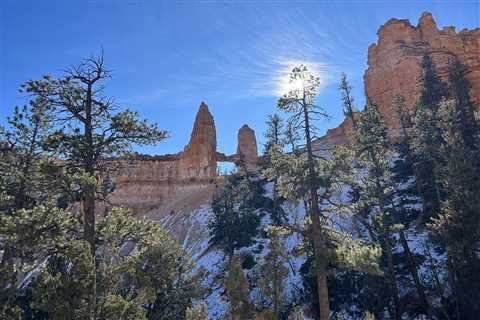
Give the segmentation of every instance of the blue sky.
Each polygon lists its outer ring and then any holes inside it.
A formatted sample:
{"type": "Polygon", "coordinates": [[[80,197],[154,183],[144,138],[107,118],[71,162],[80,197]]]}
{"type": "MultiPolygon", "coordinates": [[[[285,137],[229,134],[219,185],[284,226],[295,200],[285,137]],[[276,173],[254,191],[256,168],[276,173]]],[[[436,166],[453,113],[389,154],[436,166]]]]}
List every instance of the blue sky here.
{"type": "Polygon", "coordinates": [[[299,62],[311,64],[321,77],[322,85],[317,101],[331,114],[331,121],[318,123],[322,131],[337,125],[342,120],[340,95],[337,88],[340,72],[346,71],[354,88],[358,106],[363,102],[362,76],[366,67],[367,47],[375,41],[377,28],[392,17],[407,19],[416,24],[422,11],[431,11],[440,28],[446,25],[455,25],[458,30],[478,27],[480,23],[479,1],[207,1],[71,0],[67,1],[33,0],[3,0],[0,4],[0,123],[3,124],[15,105],[25,105],[26,97],[18,92],[19,85],[26,80],[38,78],[45,74],[60,75],[62,68],[98,52],[103,45],[107,65],[115,71],[108,85],[108,94],[115,98],[120,107],[128,106],[170,132],[171,138],[157,145],[137,150],[147,153],[158,154],[178,152],[188,141],[195,114],[201,101],[206,101],[216,121],[218,146],[220,152],[235,153],[237,131],[245,122],[254,129],[261,145],[267,115],[274,112],[278,95],[278,82],[286,75],[290,65],[299,62]]]}

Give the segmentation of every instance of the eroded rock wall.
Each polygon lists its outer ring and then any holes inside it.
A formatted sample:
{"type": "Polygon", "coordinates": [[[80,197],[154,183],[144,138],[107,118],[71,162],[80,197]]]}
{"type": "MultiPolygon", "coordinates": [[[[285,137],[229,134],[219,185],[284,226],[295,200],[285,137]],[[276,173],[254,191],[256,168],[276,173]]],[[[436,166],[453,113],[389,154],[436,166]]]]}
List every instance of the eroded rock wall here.
{"type": "Polygon", "coordinates": [[[368,50],[368,67],[364,76],[365,89],[366,93],[378,107],[388,127],[392,130],[399,128],[392,106],[393,96],[399,92],[405,99],[407,108],[411,109],[415,103],[416,80],[420,73],[419,63],[425,54],[431,55],[437,73],[442,80],[448,81],[448,58],[456,57],[460,63],[466,70],[465,74],[471,85],[470,95],[474,103],[480,104],[480,28],[469,30],[465,29],[457,33],[454,27],[448,26],[439,31],[431,13],[423,13],[416,27],[412,26],[408,20],[391,19],[378,30],[378,42],[370,46],[368,50]]]}
{"type": "MultiPolygon", "coordinates": [[[[477,108],[480,104],[480,28],[470,30],[464,29],[457,33],[454,26],[447,26],[439,30],[431,14],[423,12],[416,27],[409,20],[391,19],[381,26],[377,33],[379,40],[368,48],[368,68],[364,75],[365,92],[377,106],[388,128],[391,137],[395,137],[398,132],[398,123],[392,105],[392,100],[395,94],[401,94],[405,99],[407,108],[412,110],[416,99],[416,80],[420,73],[419,63],[426,53],[431,56],[438,74],[442,80],[446,81],[448,77],[447,68],[447,63],[450,57],[456,57],[465,70],[466,78],[471,83],[470,95],[477,108]]],[[[336,128],[328,130],[325,136],[316,141],[317,147],[344,144],[348,141],[348,136],[351,131],[351,122],[347,119],[336,128]]]]}
{"type": "Polygon", "coordinates": [[[114,178],[114,192],[110,194],[108,200],[111,205],[120,205],[130,208],[135,214],[158,220],[168,218],[169,222],[178,221],[176,215],[192,212],[200,205],[209,202],[214,190],[214,184],[219,178],[217,174],[217,161],[223,161],[238,162],[239,158],[244,158],[248,168],[253,170],[258,161],[256,137],[254,131],[245,124],[238,132],[238,154],[228,155],[217,152],[217,144],[216,131],[214,119],[206,104],[202,101],[196,116],[189,142],[182,151],[176,154],[155,156],[134,154],[120,161],[120,170],[114,178]]]}

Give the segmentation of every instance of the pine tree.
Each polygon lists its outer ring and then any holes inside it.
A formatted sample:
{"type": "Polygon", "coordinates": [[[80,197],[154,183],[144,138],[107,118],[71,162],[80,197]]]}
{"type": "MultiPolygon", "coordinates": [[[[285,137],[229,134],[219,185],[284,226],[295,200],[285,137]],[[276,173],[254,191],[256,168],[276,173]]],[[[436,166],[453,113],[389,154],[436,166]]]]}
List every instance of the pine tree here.
{"type": "Polygon", "coordinates": [[[434,68],[432,60],[427,54],[422,59],[420,66],[421,70],[420,76],[417,79],[417,86],[415,111],[411,136],[411,149],[413,164],[415,168],[415,175],[421,196],[424,201],[424,205],[425,222],[430,217],[435,215],[439,211],[439,207],[442,196],[438,179],[438,174],[439,158],[437,146],[441,144],[441,137],[436,118],[440,102],[447,94],[447,90],[445,84],[439,80],[434,68]]]}
{"type": "Polygon", "coordinates": [[[414,207],[419,195],[424,208],[426,202],[423,197],[423,193],[419,193],[420,188],[418,180],[414,178],[418,175],[414,167],[410,147],[411,138],[409,131],[411,124],[410,116],[407,112],[405,102],[403,96],[396,94],[392,101],[392,105],[396,113],[397,119],[400,126],[400,134],[397,142],[395,146],[398,156],[392,168],[393,180],[396,184],[395,189],[396,204],[394,214],[400,241],[406,261],[418,295],[421,307],[421,312],[427,315],[430,315],[431,310],[419,272],[417,260],[411,249],[406,235],[406,231],[415,225],[415,221],[421,212],[414,207]],[[410,182],[414,179],[415,183],[410,182]]]}
{"type": "Polygon", "coordinates": [[[291,120],[286,123],[286,125],[284,131],[284,137],[285,145],[289,147],[291,152],[295,152],[298,151],[298,144],[301,139],[297,129],[295,127],[291,120]]]}
{"type": "Polygon", "coordinates": [[[250,301],[250,292],[248,280],[241,266],[240,259],[235,255],[231,260],[226,277],[225,278],[224,285],[230,304],[230,309],[229,311],[231,319],[246,320],[252,319],[253,315],[252,305],[250,301]]]}
{"type": "MultiPolygon", "coordinates": [[[[53,79],[49,75],[39,80],[29,80],[23,86],[23,90],[31,95],[36,102],[48,106],[53,127],[58,128],[55,133],[49,136],[48,145],[54,156],[58,156],[69,171],[80,177],[79,184],[82,193],[84,238],[90,245],[92,257],[96,257],[95,206],[96,200],[102,197],[101,187],[111,167],[106,160],[120,155],[129,150],[132,144],[142,145],[154,143],[166,138],[166,132],[158,129],[156,125],[150,126],[144,121],[139,121],[138,114],[127,109],[121,112],[115,112],[116,106],[113,99],[105,96],[105,81],[111,77],[111,72],[105,67],[103,54],[98,58],[93,57],[82,61],[79,65],[68,68],[65,75],[58,79],[53,79]]],[[[91,317],[95,318],[96,285],[95,280],[92,288],[91,317]]]]}
{"type": "Polygon", "coordinates": [[[478,202],[478,192],[480,188],[480,170],[479,155],[476,143],[472,146],[471,141],[478,139],[478,132],[472,131],[476,126],[465,120],[465,105],[461,105],[464,100],[455,98],[451,100],[443,100],[439,110],[440,126],[442,130],[442,138],[441,153],[443,166],[440,174],[442,186],[445,193],[441,206],[441,214],[433,220],[431,225],[447,254],[447,269],[450,275],[450,283],[456,306],[454,313],[457,319],[463,319],[474,318],[479,311],[478,306],[474,301],[478,301],[479,283],[480,260],[476,252],[480,243],[480,206],[478,202]]]}
{"type": "Polygon", "coordinates": [[[369,208],[367,215],[362,218],[373,240],[377,239],[381,243],[386,260],[387,266],[387,275],[390,288],[390,295],[393,301],[394,311],[391,317],[398,320],[401,319],[402,311],[400,304],[399,291],[395,273],[392,244],[393,223],[391,206],[393,203],[393,184],[388,157],[391,153],[388,147],[388,140],[386,128],[377,108],[367,97],[367,103],[359,119],[353,138],[358,164],[362,168],[366,168],[366,173],[360,179],[360,204],[365,208],[369,208]]]}
{"type": "Polygon", "coordinates": [[[98,319],[106,318],[127,317],[132,319],[141,318],[160,320],[175,319],[185,319],[187,310],[192,304],[192,300],[201,297],[200,283],[203,273],[194,271],[195,267],[190,257],[160,226],[157,222],[136,218],[126,209],[116,208],[98,225],[98,232],[103,241],[101,246],[103,257],[100,261],[97,269],[98,277],[98,319]]]}
{"type": "Polygon", "coordinates": [[[211,203],[214,215],[208,226],[211,236],[209,242],[224,251],[229,260],[228,265],[235,254],[235,250],[254,244],[256,240],[256,236],[260,233],[260,213],[259,211],[266,202],[262,192],[258,189],[258,184],[254,183],[246,171],[229,176],[224,184],[218,185],[211,203]]]}
{"type": "Polygon", "coordinates": [[[20,209],[9,215],[0,215],[0,236],[2,240],[0,244],[1,257],[0,266],[1,273],[0,280],[0,301],[2,306],[0,313],[8,316],[14,313],[25,315],[25,309],[29,309],[29,305],[25,306],[20,302],[24,296],[23,289],[28,283],[29,276],[44,265],[47,257],[65,254],[69,250],[70,242],[75,243],[75,239],[71,237],[76,228],[76,222],[74,218],[63,210],[56,208],[51,202],[28,209],[20,209]],[[23,279],[21,283],[17,281],[23,279]]]}
{"type": "Polygon", "coordinates": [[[208,320],[208,309],[206,303],[202,303],[192,308],[188,308],[187,311],[186,316],[186,320],[208,320]]]}
{"type": "Polygon", "coordinates": [[[3,282],[10,290],[0,292],[2,303],[1,311],[8,319],[15,312],[26,316],[33,314],[50,319],[90,319],[91,287],[94,280],[93,272],[96,272],[97,290],[96,301],[97,319],[185,319],[187,310],[192,304],[192,300],[201,296],[202,292],[199,288],[202,272],[194,272],[194,266],[189,257],[160,227],[156,222],[134,218],[126,209],[114,208],[107,217],[100,222],[97,229],[101,242],[99,246],[102,258],[97,260],[96,269],[88,242],[74,237],[79,226],[77,221],[69,213],[50,205],[27,210],[20,210],[16,215],[3,217],[1,222],[0,233],[3,237],[2,248],[15,248],[15,260],[10,262],[15,269],[23,270],[30,273],[21,283],[16,284],[16,273],[7,268],[8,275],[13,275],[13,282],[3,282]],[[3,293],[11,295],[3,297],[3,293]]]}
{"type": "Polygon", "coordinates": [[[480,148],[478,142],[479,126],[478,122],[475,118],[475,112],[476,108],[470,98],[469,92],[470,84],[465,77],[465,71],[463,67],[456,58],[450,58],[448,63],[449,77],[449,85],[448,87],[449,95],[455,102],[454,109],[455,107],[455,113],[458,113],[456,121],[460,122],[460,124],[457,128],[465,141],[466,146],[473,150],[477,150],[480,148]]]}
{"type": "Polygon", "coordinates": [[[45,156],[44,144],[51,131],[51,121],[48,115],[49,109],[41,102],[37,100],[32,100],[29,105],[22,108],[16,107],[12,117],[8,119],[8,128],[0,127],[0,140],[3,146],[2,155],[0,159],[0,189],[5,195],[10,197],[12,203],[2,202],[3,210],[9,213],[22,208],[30,209],[43,201],[52,200],[60,191],[58,187],[60,180],[53,175],[59,173],[58,167],[52,160],[45,156]]]}
{"type": "Polygon", "coordinates": [[[313,267],[316,287],[318,294],[318,309],[321,320],[330,318],[329,296],[326,276],[331,264],[334,263],[345,268],[360,268],[375,269],[378,252],[376,248],[358,239],[353,239],[351,234],[337,227],[336,221],[342,217],[341,205],[335,201],[334,194],[341,189],[345,182],[350,180],[352,160],[352,154],[345,148],[338,147],[330,149],[328,157],[319,156],[313,152],[312,144],[315,133],[315,120],[326,117],[325,112],[314,103],[319,83],[319,79],[312,74],[305,65],[293,68],[290,78],[292,90],[279,99],[278,108],[290,114],[290,136],[302,135],[306,146],[301,148],[297,145],[291,145],[296,148],[287,154],[278,150],[272,154],[271,166],[265,169],[263,175],[271,180],[277,176],[279,194],[292,202],[300,202],[304,205],[306,216],[304,224],[290,223],[283,225],[288,231],[298,233],[305,237],[308,244],[306,254],[311,256],[314,262],[313,267]]]}
{"type": "Polygon", "coordinates": [[[268,116],[266,123],[267,128],[265,134],[266,141],[265,148],[267,151],[270,146],[283,145],[282,136],[284,130],[284,126],[283,121],[278,114],[274,114],[268,116]]]}
{"type": "Polygon", "coordinates": [[[327,251],[320,219],[321,212],[319,207],[317,174],[315,168],[315,160],[312,149],[312,141],[315,128],[313,121],[319,116],[326,117],[325,112],[320,108],[314,104],[315,98],[319,85],[319,78],[310,73],[306,66],[302,65],[292,69],[290,77],[290,82],[292,85],[292,90],[280,98],[278,102],[279,109],[287,112],[292,113],[292,122],[294,126],[303,128],[303,132],[306,144],[306,152],[308,173],[309,203],[309,214],[311,221],[311,234],[314,247],[314,252],[317,272],[317,276],[319,297],[320,319],[325,320],[329,319],[330,313],[326,273],[327,263],[327,251]]]}
{"type": "Polygon", "coordinates": [[[264,263],[262,264],[260,277],[258,284],[263,297],[266,297],[272,306],[272,314],[274,319],[279,319],[282,306],[284,281],[289,273],[288,269],[285,267],[286,259],[286,253],[283,247],[280,236],[272,227],[266,232],[269,234],[268,253],[265,257],[264,263]]]}
{"type": "Polygon", "coordinates": [[[417,96],[416,107],[426,110],[431,114],[435,114],[438,110],[440,101],[447,95],[447,89],[445,84],[438,77],[431,57],[427,54],[422,57],[420,64],[421,71],[416,82],[416,94],[417,96]]]}
{"type": "Polygon", "coordinates": [[[354,98],[352,95],[352,88],[350,84],[348,83],[347,76],[344,72],[341,75],[341,80],[339,86],[342,95],[343,109],[344,116],[350,120],[352,124],[352,126],[353,130],[356,126],[356,122],[354,114],[355,113],[354,106],[354,98]]]}
{"type": "MultiPolygon", "coordinates": [[[[267,129],[265,135],[266,140],[263,165],[265,167],[271,166],[271,157],[272,153],[276,152],[283,151],[284,146],[283,135],[284,129],[284,125],[282,120],[278,114],[274,114],[269,116],[267,122],[266,121],[267,129]]],[[[274,177],[272,181],[273,186],[272,193],[272,213],[271,215],[274,223],[279,224],[285,219],[285,213],[281,206],[282,199],[278,196],[278,178],[274,177]]]]}
{"type": "Polygon", "coordinates": [[[48,319],[56,320],[67,319],[91,319],[88,311],[90,290],[93,279],[93,264],[94,262],[89,250],[89,244],[82,240],[76,240],[71,242],[64,252],[48,258],[46,265],[38,277],[34,279],[28,289],[31,302],[30,307],[36,314],[40,313],[45,314],[48,319]]]}

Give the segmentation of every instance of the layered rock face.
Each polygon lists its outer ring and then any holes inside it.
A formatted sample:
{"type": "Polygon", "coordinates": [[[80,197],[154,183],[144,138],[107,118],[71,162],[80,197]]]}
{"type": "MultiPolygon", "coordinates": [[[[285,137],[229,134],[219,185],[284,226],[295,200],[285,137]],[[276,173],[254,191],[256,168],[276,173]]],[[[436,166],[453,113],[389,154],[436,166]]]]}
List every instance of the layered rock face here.
{"type": "Polygon", "coordinates": [[[203,204],[208,203],[214,191],[217,178],[217,161],[227,161],[237,163],[240,158],[244,158],[248,168],[254,170],[258,160],[255,132],[245,124],[238,132],[238,153],[233,155],[227,155],[217,152],[217,146],[216,131],[214,119],[206,104],[202,102],[197,113],[189,142],[182,151],[176,154],[155,156],[135,154],[126,159],[121,160],[121,170],[114,179],[115,189],[109,196],[109,203],[115,205],[121,205],[130,209],[137,215],[160,221],[181,242],[188,247],[195,246],[195,241],[204,236],[207,231],[200,228],[196,213],[203,204]]]}
{"type": "Polygon", "coordinates": [[[245,163],[248,170],[255,170],[259,159],[258,157],[257,144],[256,140],[255,131],[249,127],[245,124],[239,129],[238,134],[238,142],[237,153],[240,157],[245,163]]]}
{"type": "MultiPolygon", "coordinates": [[[[353,125],[351,119],[345,119],[337,128],[328,129],[326,134],[318,139],[314,141],[314,148],[318,151],[322,151],[321,148],[327,148],[338,145],[344,145],[348,143],[348,138],[353,129],[353,125]]],[[[360,113],[360,112],[355,112],[354,117],[356,120],[360,113]]]]}
{"type": "MultiPolygon", "coordinates": [[[[480,105],[480,28],[469,30],[465,29],[459,32],[455,32],[455,27],[449,26],[439,30],[431,14],[423,13],[416,27],[407,20],[391,19],[378,29],[378,42],[371,45],[368,50],[368,68],[364,75],[365,92],[377,106],[389,130],[390,136],[395,137],[398,132],[398,123],[392,105],[392,100],[395,94],[401,94],[405,99],[407,109],[412,109],[416,99],[416,80],[420,73],[419,63],[425,54],[431,55],[437,73],[442,80],[446,81],[448,77],[447,65],[449,58],[456,57],[465,70],[465,74],[471,85],[470,94],[472,100],[476,105],[480,105]]],[[[339,127],[329,130],[326,135],[316,142],[317,146],[328,146],[347,143],[351,127],[350,121],[346,119],[339,127]]]]}

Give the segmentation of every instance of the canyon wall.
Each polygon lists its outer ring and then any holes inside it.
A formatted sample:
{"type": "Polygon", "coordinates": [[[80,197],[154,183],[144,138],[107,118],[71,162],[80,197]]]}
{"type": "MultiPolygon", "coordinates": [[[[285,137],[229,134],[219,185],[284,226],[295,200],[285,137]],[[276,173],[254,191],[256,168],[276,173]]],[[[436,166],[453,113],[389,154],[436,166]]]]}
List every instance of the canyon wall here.
{"type": "Polygon", "coordinates": [[[120,170],[114,178],[114,190],[107,200],[113,205],[122,205],[129,208],[137,215],[143,215],[153,219],[161,219],[168,216],[192,211],[209,200],[214,190],[214,185],[217,180],[222,178],[217,176],[217,161],[224,161],[236,163],[243,158],[248,168],[255,168],[258,160],[255,132],[246,125],[240,128],[238,135],[238,153],[231,155],[225,155],[217,151],[217,139],[214,119],[206,104],[202,102],[197,113],[189,141],[182,152],[171,155],[161,155],[153,156],[149,155],[133,154],[121,160],[120,170]]]}
{"type": "MultiPolygon", "coordinates": [[[[217,151],[217,139],[214,119],[206,104],[202,102],[197,113],[189,142],[181,152],[171,155],[154,156],[134,154],[122,160],[122,170],[114,179],[115,190],[108,198],[111,205],[123,205],[133,210],[137,215],[161,221],[180,241],[207,236],[204,229],[195,218],[203,215],[194,213],[211,198],[217,181],[222,178],[217,175],[217,161],[224,161],[236,163],[243,160],[248,170],[256,170],[259,159],[255,132],[245,124],[238,130],[238,145],[236,154],[226,155],[217,151]],[[192,237],[192,232],[203,234],[192,237]]],[[[456,31],[454,27],[445,27],[439,31],[430,13],[423,13],[416,27],[407,20],[391,19],[378,29],[378,41],[368,48],[368,67],[364,76],[366,94],[378,105],[379,110],[389,129],[390,134],[394,136],[398,127],[391,101],[395,94],[400,93],[405,97],[407,107],[411,110],[415,101],[415,83],[420,71],[419,63],[424,54],[429,54],[432,58],[439,76],[445,81],[447,76],[446,68],[449,57],[456,57],[465,69],[467,78],[472,86],[470,92],[472,100],[478,105],[480,104],[480,29],[456,31]]],[[[314,147],[316,152],[321,152],[330,146],[346,144],[352,128],[351,120],[347,119],[337,127],[329,130],[326,135],[315,141],[314,147]]]]}
{"type": "MultiPolygon", "coordinates": [[[[448,58],[456,57],[465,70],[465,74],[471,85],[470,94],[472,100],[478,107],[480,103],[480,28],[470,30],[464,29],[457,33],[454,26],[448,26],[439,30],[431,14],[423,12],[416,27],[407,20],[391,19],[381,26],[377,33],[379,40],[368,48],[368,68],[364,75],[365,92],[379,108],[380,112],[390,131],[391,137],[397,134],[398,125],[392,105],[392,99],[395,94],[401,94],[405,99],[407,108],[412,109],[415,103],[415,92],[416,80],[420,73],[419,63],[426,53],[431,56],[440,79],[446,81],[448,76],[447,69],[448,58]]],[[[317,141],[318,145],[342,144],[346,142],[348,133],[351,129],[350,120],[346,120],[336,128],[329,130],[326,135],[317,141]]]]}

